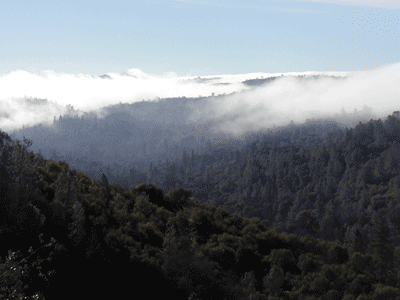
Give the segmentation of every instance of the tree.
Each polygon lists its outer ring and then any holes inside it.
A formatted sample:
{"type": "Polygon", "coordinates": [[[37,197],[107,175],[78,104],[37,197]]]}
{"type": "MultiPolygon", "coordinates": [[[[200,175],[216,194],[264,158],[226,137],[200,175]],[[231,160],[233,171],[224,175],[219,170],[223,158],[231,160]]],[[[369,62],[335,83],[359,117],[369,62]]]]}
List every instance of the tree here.
{"type": "MultiPolygon", "coordinates": [[[[188,221],[192,209],[185,209],[177,213],[175,218],[169,218],[167,225],[167,229],[165,233],[162,251],[163,264],[161,269],[165,276],[172,282],[189,293],[196,293],[201,296],[201,292],[206,292],[204,288],[210,289],[217,282],[214,271],[215,263],[203,254],[195,250],[198,246],[192,235],[188,226],[188,221]]],[[[207,295],[205,299],[210,299],[210,295],[207,295]]]]}
{"type": "Polygon", "coordinates": [[[369,246],[374,250],[374,261],[376,262],[377,274],[377,278],[384,284],[388,284],[390,277],[394,277],[394,258],[395,248],[393,242],[390,238],[390,231],[385,218],[384,209],[381,209],[379,213],[374,213],[374,226],[372,232],[373,237],[371,242],[369,246]]]}
{"type": "Polygon", "coordinates": [[[284,222],[290,209],[292,205],[292,203],[289,195],[284,195],[286,196],[283,196],[279,204],[279,205],[275,219],[276,222],[284,222]]]}
{"type": "MultiPolygon", "coordinates": [[[[44,287],[43,282],[38,281],[39,278],[49,284],[49,278],[55,273],[54,269],[47,272],[47,268],[43,268],[41,263],[45,260],[50,262],[52,259],[52,254],[58,252],[63,246],[56,243],[55,239],[51,237],[51,242],[42,246],[34,251],[31,246],[29,250],[30,255],[20,260],[20,251],[12,252],[14,251],[9,250],[4,262],[0,263],[0,293],[1,299],[26,299],[25,293],[31,293],[33,289],[35,294],[27,299],[43,299],[43,295],[36,290],[40,286],[44,287]],[[47,248],[50,247],[54,247],[55,252],[50,252],[48,257],[43,260],[38,256],[34,262],[30,265],[37,270],[38,274],[33,274],[33,268],[28,268],[27,264],[19,265],[23,262],[27,262],[27,259],[36,253],[40,249],[47,248]],[[30,288],[27,284],[27,280],[23,282],[19,279],[26,279],[29,275],[32,279],[28,283],[35,282],[30,288]]],[[[44,241],[42,238],[43,233],[38,236],[42,245],[44,241]]]]}
{"type": "Polygon", "coordinates": [[[317,237],[317,230],[319,229],[319,225],[314,212],[313,210],[302,210],[296,217],[294,221],[294,225],[292,226],[297,229],[294,233],[300,232],[313,237],[317,237]]]}
{"type": "Polygon", "coordinates": [[[187,167],[189,163],[189,156],[186,149],[183,149],[182,160],[182,165],[185,167],[187,167]]]}
{"type": "Polygon", "coordinates": [[[165,197],[166,200],[175,207],[178,208],[182,208],[188,201],[191,196],[192,198],[192,192],[189,190],[185,189],[181,187],[179,187],[175,189],[170,191],[165,197]]]}
{"type": "Polygon", "coordinates": [[[58,174],[57,180],[55,182],[55,189],[56,187],[54,202],[52,202],[56,205],[60,205],[66,208],[69,215],[72,215],[72,223],[69,229],[71,231],[69,237],[74,241],[74,245],[80,243],[85,235],[85,214],[83,206],[79,197],[78,178],[70,174],[70,172],[63,171],[58,174]]]}
{"type": "Polygon", "coordinates": [[[251,272],[246,272],[241,280],[241,284],[245,289],[246,299],[257,300],[258,300],[256,296],[257,294],[256,287],[255,289],[256,284],[256,280],[254,275],[254,271],[249,271],[251,272]]]}
{"type": "Polygon", "coordinates": [[[388,142],[388,138],[389,136],[384,125],[381,120],[380,118],[379,120],[375,121],[374,124],[374,146],[376,147],[380,147],[384,146],[388,142]]]}
{"type": "Polygon", "coordinates": [[[6,222],[8,218],[6,218],[8,213],[10,212],[10,208],[14,202],[12,195],[13,194],[12,189],[13,181],[9,169],[6,167],[7,161],[9,158],[9,153],[4,147],[0,154],[0,158],[1,162],[0,167],[0,194],[2,195],[0,203],[0,227],[6,222]]]}
{"type": "Polygon", "coordinates": [[[264,288],[266,292],[268,295],[277,296],[282,292],[282,288],[281,288],[284,282],[284,273],[281,267],[277,266],[278,265],[273,264],[272,268],[271,268],[269,273],[264,279],[264,288]]]}
{"type": "Polygon", "coordinates": [[[390,136],[398,136],[398,134],[397,132],[399,128],[399,120],[397,117],[391,116],[389,115],[387,119],[385,120],[384,125],[385,128],[387,132],[390,136]]]}
{"type": "Polygon", "coordinates": [[[104,173],[102,173],[102,176],[99,182],[99,185],[100,187],[105,189],[104,194],[104,195],[106,199],[107,206],[108,208],[109,204],[112,200],[111,190],[109,184],[108,180],[104,173]]]}
{"type": "Polygon", "coordinates": [[[361,253],[365,253],[366,249],[362,236],[357,227],[354,231],[353,236],[351,247],[351,249],[350,247],[352,253],[358,252],[361,253]]]}
{"type": "Polygon", "coordinates": [[[24,146],[18,140],[11,146],[5,144],[1,146],[1,161],[0,178],[1,182],[0,187],[2,194],[0,205],[0,211],[1,221],[0,225],[5,232],[12,232],[14,240],[18,234],[19,235],[23,233],[34,232],[44,224],[37,222],[41,217],[43,221],[42,215],[37,215],[37,208],[36,211],[30,202],[37,199],[41,196],[37,188],[34,187],[40,182],[32,173],[32,169],[37,166],[42,166],[44,162],[42,158],[26,151],[33,143],[24,137],[24,146]]]}
{"type": "Polygon", "coordinates": [[[338,152],[334,146],[331,150],[330,157],[328,164],[326,178],[326,182],[324,185],[324,191],[326,196],[330,196],[334,195],[335,192],[341,177],[344,171],[344,168],[339,159],[339,155],[338,152]]]}
{"type": "Polygon", "coordinates": [[[149,196],[143,192],[142,193],[140,196],[136,197],[133,212],[135,213],[139,212],[143,213],[147,218],[153,210],[153,208],[149,201],[149,196]]]}
{"type": "Polygon", "coordinates": [[[320,220],[320,233],[324,240],[332,241],[336,241],[341,240],[342,236],[344,233],[343,223],[341,222],[341,218],[338,211],[338,203],[334,200],[330,200],[326,207],[326,212],[324,217],[320,220]]]}
{"type": "MultiPolygon", "coordinates": [[[[136,196],[138,196],[144,193],[148,196],[149,202],[161,207],[161,206],[165,206],[166,201],[164,199],[164,194],[163,190],[153,184],[149,183],[145,183],[147,184],[141,184],[133,188],[132,189],[132,194],[136,196]]],[[[132,206],[132,204],[131,203],[128,207],[132,206]]]]}

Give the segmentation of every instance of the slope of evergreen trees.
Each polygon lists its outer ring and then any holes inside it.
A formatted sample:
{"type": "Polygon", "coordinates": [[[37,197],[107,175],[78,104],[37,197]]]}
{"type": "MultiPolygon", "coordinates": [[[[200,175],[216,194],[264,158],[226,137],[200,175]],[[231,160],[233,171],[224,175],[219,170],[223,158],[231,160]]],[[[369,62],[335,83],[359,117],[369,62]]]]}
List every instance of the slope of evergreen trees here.
{"type": "Polygon", "coordinates": [[[289,139],[294,136],[301,137],[299,132],[287,136],[274,145],[274,139],[253,142],[239,152],[215,151],[198,155],[184,155],[182,159],[159,164],[155,173],[152,166],[146,175],[154,176],[154,183],[147,182],[127,188],[108,181],[104,173],[100,180],[94,180],[70,167],[65,161],[55,162],[27,150],[32,141],[24,139],[24,146],[1,131],[0,150],[0,239],[0,297],[6,299],[82,299],[140,297],[160,298],[170,294],[180,299],[400,299],[400,204],[400,119],[389,115],[385,122],[379,120],[357,125],[354,129],[337,131],[331,135],[314,139],[307,134],[308,142],[296,143],[289,139]],[[211,165],[205,161],[216,157],[225,157],[211,165]]]}

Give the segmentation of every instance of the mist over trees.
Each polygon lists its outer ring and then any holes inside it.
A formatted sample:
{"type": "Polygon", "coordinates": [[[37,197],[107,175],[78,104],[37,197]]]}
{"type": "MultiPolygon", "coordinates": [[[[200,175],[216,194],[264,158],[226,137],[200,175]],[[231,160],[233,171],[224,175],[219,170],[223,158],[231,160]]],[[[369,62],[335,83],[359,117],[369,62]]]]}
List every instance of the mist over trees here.
{"type": "MultiPolygon", "coordinates": [[[[189,172],[196,163],[196,156],[187,155],[156,171],[162,175],[161,184],[143,183],[126,189],[118,184],[111,184],[104,172],[98,181],[72,169],[65,161],[54,162],[27,150],[33,143],[24,139],[25,146],[2,133],[0,171],[2,186],[0,237],[3,241],[0,256],[7,259],[0,264],[2,295],[20,297],[37,295],[36,299],[82,299],[102,297],[119,298],[129,292],[156,297],[166,293],[174,294],[177,299],[320,299],[395,299],[400,296],[400,280],[398,270],[400,263],[399,220],[400,122],[398,116],[390,116],[383,122],[379,120],[357,125],[354,129],[339,131],[334,135],[308,137],[307,144],[294,144],[302,129],[282,133],[282,138],[265,142],[254,141],[222,162],[203,167],[196,173],[189,172]],[[150,281],[163,289],[148,289],[150,281]],[[61,293],[67,281],[70,287],[61,293]]],[[[206,161],[210,156],[225,157],[225,152],[212,149],[199,157],[206,161]]]]}
{"type": "MultiPolygon", "coordinates": [[[[28,149],[36,143],[24,138],[24,145],[1,131],[0,148],[1,205],[0,236],[2,240],[0,270],[2,277],[0,294],[10,297],[40,294],[48,299],[93,298],[103,297],[118,298],[129,292],[157,298],[161,292],[174,294],[177,299],[321,299],[395,299],[400,296],[400,193],[400,117],[395,111],[384,120],[371,120],[351,128],[340,129],[334,122],[324,121],[288,126],[271,132],[250,134],[242,147],[205,138],[202,151],[183,147],[179,153],[173,143],[166,144],[171,156],[152,156],[139,148],[137,156],[142,155],[141,164],[105,163],[100,160],[107,148],[88,146],[87,151],[64,157],[52,148],[42,148],[42,153],[52,153],[57,159],[47,158],[28,149]],[[164,288],[148,290],[149,281],[164,288]],[[70,288],[59,295],[68,280],[70,288]]],[[[108,122],[90,120],[75,133],[104,129],[104,135],[123,121],[111,117],[108,122]]],[[[66,117],[56,121],[60,128],[74,128],[72,118],[66,117]]],[[[116,161],[122,156],[112,152],[109,156],[116,161]]],[[[104,137],[99,145],[108,143],[104,137]]],[[[110,139],[119,140],[110,133],[110,139]]]]}
{"type": "MultiPolygon", "coordinates": [[[[25,126],[9,135],[14,138],[30,137],[34,142],[31,150],[41,154],[46,158],[58,161],[63,160],[77,170],[83,171],[92,179],[100,179],[103,171],[112,183],[120,182],[123,186],[128,187],[132,184],[143,182],[150,179],[153,167],[160,167],[177,159],[184,159],[186,164],[189,159],[207,152],[224,150],[226,154],[222,157],[202,159],[197,162],[192,163],[192,171],[196,172],[219,161],[230,161],[237,151],[241,152],[243,147],[255,138],[259,140],[271,136],[280,129],[287,130],[297,126],[292,122],[285,128],[266,129],[260,132],[250,132],[238,138],[212,130],[221,120],[206,121],[199,123],[189,121],[192,110],[201,100],[194,98],[179,97],[175,98],[161,99],[157,102],[149,101],[136,102],[131,104],[122,103],[101,108],[96,112],[86,113],[78,110],[74,110],[73,106],[68,105],[68,114],[63,116],[54,116],[52,127],[42,123],[31,127],[25,126]]],[[[303,139],[301,143],[305,143],[316,134],[322,136],[344,127],[340,124],[326,121],[310,123],[301,126],[303,139]]],[[[261,86],[277,80],[282,77],[270,77],[272,78],[245,80],[243,84],[254,87],[261,86]]],[[[329,76],[297,76],[298,80],[303,81],[316,80],[321,77],[329,76]]],[[[43,104],[39,99],[34,99],[29,102],[43,104]]],[[[340,77],[332,77],[338,80],[345,80],[340,77]]],[[[280,137],[285,135],[282,131],[280,137]]],[[[219,96],[215,96],[217,102],[219,96]]]]}

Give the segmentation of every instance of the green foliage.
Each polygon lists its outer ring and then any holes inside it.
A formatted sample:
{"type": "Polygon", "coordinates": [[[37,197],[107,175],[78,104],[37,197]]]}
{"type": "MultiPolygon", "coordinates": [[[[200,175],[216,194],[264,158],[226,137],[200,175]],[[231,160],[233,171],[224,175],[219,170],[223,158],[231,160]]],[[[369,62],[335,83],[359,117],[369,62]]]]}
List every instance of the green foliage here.
{"type": "Polygon", "coordinates": [[[0,157],[2,161],[0,165],[0,192],[1,196],[0,207],[0,221],[2,226],[11,217],[14,212],[15,207],[17,204],[17,202],[13,201],[12,192],[12,178],[8,172],[5,163],[5,157],[3,152],[0,157]]]}
{"type": "Polygon", "coordinates": [[[296,261],[291,250],[287,249],[273,249],[270,255],[263,259],[263,261],[268,261],[275,265],[286,268],[287,267],[295,263],[296,261]]]}
{"type": "Polygon", "coordinates": [[[255,280],[254,272],[252,271],[248,272],[246,272],[241,280],[241,283],[244,288],[245,297],[249,299],[254,299],[256,295],[255,280]]]}
{"type": "Polygon", "coordinates": [[[367,294],[371,292],[372,290],[373,281],[371,277],[362,274],[358,274],[349,284],[349,286],[348,290],[354,297],[358,297],[361,294],[367,294]]]}
{"type": "Polygon", "coordinates": [[[166,200],[166,201],[170,202],[173,206],[174,207],[178,208],[182,208],[188,201],[191,196],[192,196],[192,192],[189,190],[180,187],[176,189],[171,191],[165,196],[166,200]]]}
{"type": "Polygon", "coordinates": [[[388,227],[386,221],[383,211],[381,209],[379,215],[376,220],[375,225],[373,232],[374,237],[370,246],[370,247],[374,249],[374,259],[377,271],[377,278],[383,283],[389,283],[389,278],[394,276],[394,262],[395,248],[392,241],[389,237],[390,232],[388,227]]]}
{"type": "MultiPolygon", "coordinates": [[[[141,184],[135,187],[131,188],[131,193],[135,198],[143,193],[144,193],[149,197],[149,201],[154,204],[161,207],[161,206],[165,206],[164,196],[164,192],[153,184],[149,183],[145,183],[147,184],[141,184]]],[[[129,208],[131,209],[134,204],[130,204],[129,208]]]]}
{"type": "Polygon", "coordinates": [[[270,271],[269,272],[268,276],[265,277],[264,282],[265,292],[270,295],[276,296],[282,292],[281,288],[284,282],[284,274],[282,269],[278,266],[274,264],[270,271]]]}
{"type": "Polygon", "coordinates": [[[301,212],[296,216],[294,224],[292,226],[296,228],[297,230],[302,229],[303,229],[309,234],[313,235],[313,236],[317,234],[317,231],[319,227],[316,217],[314,215],[313,211],[309,210],[305,210],[301,212]]]}
{"type": "MultiPolygon", "coordinates": [[[[173,294],[178,299],[359,299],[396,299],[399,295],[399,274],[400,258],[394,247],[399,238],[398,213],[400,189],[399,164],[388,141],[397,135],[388,126],[400,126],[394,118],[386,125],[378,121],[343,132],[340,138],[315,148],[285,146],[263,154],[260,146],[250,147],[253,154],[231,162],[225,169],[222,164],[204,170],[205,177],[194,178],[195,183],[187,182],[181,187],[177,172],[171,189],[149,183],[138,185],[128,190],[109,182],[104,173],[101,180],[93,180],[69,167],[67,163],[41,159],[28,153],[18,142],[11,146],[0,146],[0,191],[5,195],[0,202],[0,235],[3,245],[0,250],[3,256],[9,248],[26,250],[34,244],[31,238],[41,233],[60,242],[53,249],[58,253],[49,264],[37,258],[37,268],[27,269],[17,264],[15,269],[9,269],[10,264],[16,264],[18,259],[10,251],[10,259],[0,267],[3,272],[0,296],[16,298],[39,291],[50,300],[62,297],[59,291],[69,279],[71,288],[61,294],[68,298],[94,299],[101,298],[120,299],[135,286],[134,293],[156,299],[157,289],[147,289],[149,282],[154,281],[163,295],[173,294]],[[345,232],[348,249],[343,243],[345,232]],[[241,215],[230,213],[236,209],[241,215]],[[85,282],[89,277],[94,283],[85,282]]],[[[174,161],[170,168],[183,169],[174,161]]],[[[185,165],[191,165],[186,156],[185,165]]]]}
{"type": "MultiPolygon", "coordinates": [[[[207,257],[203,254],[195,251],[195,242],[193,243],[190,233],[188,229],[178,232],[175,228],[174,222],[171,219],[168,223],[168,228],[164,239],[162,257],[164,262],[162,268],[163,271],[169,279],[180,287],[188,291],[196,290],[198,294],[202,292],[198,288],[209,286],[210,287],[215,284],[216,277],[215,264],[207,257]]],[[[189,211],[179,212],[188,215],[189,211]]]]}
{"type": "Polygon", "coordinates": [[[321,268],[323,265],[321,257],[308,253],[306,254],[302,254],[299,256],[297,265],[300,269],[302,271],[302,275],[305,275],[311,272],[319,272],[321,268]]]}
{"type": "MultiPolygon", "coordinates": [[[[50,252],[49,256],[45,260],[38,258],[31,264],[37,270],[35,273],[33,268],[29,268],[27,264],[19,265],[23,262],[27,262],[27,259],[34,255],[39,249],[57,246],[53,249],[59,249],[59,245],[56,245],[56,240],[51,237],[51,242],[44,245],[33,251],[31,246],[28,252],[29,256],[21,260],[20,251],[15,252],[9,251],[7,256],[4,262],[0,264],[0,294],[1,298],[26,299],[25,296],[24,290],[32,291],[33,287],[28,288],[28,284],[24,284],[25,281],[31,283],[35,277],[41,279],[48,283],[50,281],[48,276],[52,276],[55,272],[55,270],[50,270],[44,274],[42,272],[43,267],[42,266],[43,261],[51,261],[51,257],[54,252],[50,252]]],[[[34,295],[29,297],[29,299],[45,299],[41,292],[35,291],[34,295]]],[[[43,244],[42,233],[39,237],[41,244],[43,244]]],[[[34,285],[38,285],[38,279],[35,279],[34,285]]]]}
{"type": "Polygon", "coordinates": [[[147,218],[154,210],[154,206],[150,203],[149,198],[150,197],[143,192],[142,194],[135,199],[135,202],[133,212],[136,213],[141,213],[145,215],[147,218]]]}
{"type": "Polygon", "coordinates": [[[328,257],[327,262],[330,263],[337,264],[341,264],[345,263],[349,260],[348,249],[347,249],[344,247],[337,245],[331,246],[328,252],[328,257]]]}
{"type": "Polygon", "coordinates": [[[385,286],[379,283],[375,286],[375,290],[372,293],[368,295],[370,299],[374,300],[385,299],[399,299],[400,295],[400,289],[398,288],[393,287],[389,286],[385,286]]]}
{"type": "Polygon", "coordinates": [[[368,275],[373,273],[374,267],[373,256],[370,254],[364,254],[357,252],[356,252],[352,254],[348,263],[351,269],[357,274],[366,274],[368,275]]]}
{"type": "Polygon", "coordinates": [[[352,253],[358,252],[361,253],[365,253],[365,248],[363,239],[361,234],[359,230],[357,229],[356,229],[353,235],[353,239],[352,244],[350,249],[352,253]]]}

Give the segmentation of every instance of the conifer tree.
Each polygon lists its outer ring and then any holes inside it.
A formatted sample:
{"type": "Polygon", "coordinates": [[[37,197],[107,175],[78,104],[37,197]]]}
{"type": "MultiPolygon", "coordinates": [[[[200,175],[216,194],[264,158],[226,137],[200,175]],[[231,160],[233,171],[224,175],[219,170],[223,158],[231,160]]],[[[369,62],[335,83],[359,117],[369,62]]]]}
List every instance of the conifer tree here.
{"type": "MultiPolygon", "coordinates": [[[[28,225],[26,221],[28,217],[34,209],[30,201],[40,197],[40,193],[34,187],[40,181],[32,175],[31,168],[38,166],[42,166],[45,162],[37,155],[27,152],[27,148],[31,146],[32,142],[24,137],[24,146],[18,140],[11,146],[1,144],[1,161],[2,167],[0,172],[1,184],[0,188],[2,193],[0,207],[1,225],[6,224],[17,229],[14,234],[25,232],[26,230],[33,231],[38,227],[32,223],[28,225]]],[[[37,208],[34,213],[39,213],[38,217],[43,220],[43,216],[37,208]]]]}
{"type": "Polygon", "coordinates": [[[0,152],[0,192],[2,200],[0,203],[0,227],[7,220],[6,215],[9,211],[8,207],[11,206],[13,197],[12,196],[12,186],[13,184],[9,169],[6,166],[9,154],[6,148],[2,148],[0,152]]]}
{"type": "Polygon", "coordinates": [[[75,245],[80,242],[83,238],[85,234],[84,224],[85,222],[85,215],[83,206],[80,202],[78,198],[79,189],[78,188],[78,179],[74,176],[73,176],[68,172],[62,171],[64,172],[59,173],[58,177],[55,183],[56,189],[54,202],[62,203],[66,208],[68,210],[72,212],[72,216],[73,222],[71,228],[70,238],[73,238],[75,245]]]}
{"type": "Polygon", "coordinates": [[[174,283],[180,288],[200,294],[204,288],[210,289],[217,281],[213,271],[215,264],[207,257],[202,254],[196,253],[196,248],[198,245],[193,239],[187,226],[190,215],[191,209],[185,209],[177,214],[175,219],[171,218],[168,220],[166,233],[164,238],[162,254],[163,262],[161,269],[167,279],[174,283]]]}
{"type": "Polygon", "coordinates": [[[282,290],[281,288],[284,282],[284,273],[281,267],[275,264],[274,263],[268,275],[264,277],[264,287],[267,294],[274,296],[278,296],[279,294],[282,290]]]}
{"type": "Polygon", "coordinates": [[[105,188],[105,195],[104,193],[107,203],[107,205],[105,206],[109,207],[109,205],[112,200],[111,190],[109,184],[108,180],[105,174],[103,173],[102,172],[102,176],[99,182],[99,186],[105,188]]]}
{"type": "Polygon", "coordinates": [[[352,253],[358,252],[361,253],[365,253],[365,247],[363,239],[361,234],[357,227],[354,231],[353,236],[351,247],[351,249],[350,247],[352,253]]]}
{"type": "Polygon", "coordinates": [[[243,278],[241,279],[241,283],[243,287],[244,285],[246,292],[246,299],[256,300],[256,298],[257,292],[255,287],[256,281],[254,274],[254,271],[250,271],[245,273],[243,278]]]}
{"type": "Polygon", "coordinates": [[[383,284],[387,283],[389,278],[394,276],[394,258],[395,248],[393,242],[390,237],[390,231],[386,221],[384,213],[384,209],[381,209],[379,213],[374,214],[374,226],[372,230],[372,236],[373,234],[372,242],[369,246],[374,250],[374,260],[376,263],[377,277],[383,284]]]}

